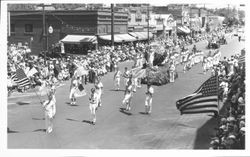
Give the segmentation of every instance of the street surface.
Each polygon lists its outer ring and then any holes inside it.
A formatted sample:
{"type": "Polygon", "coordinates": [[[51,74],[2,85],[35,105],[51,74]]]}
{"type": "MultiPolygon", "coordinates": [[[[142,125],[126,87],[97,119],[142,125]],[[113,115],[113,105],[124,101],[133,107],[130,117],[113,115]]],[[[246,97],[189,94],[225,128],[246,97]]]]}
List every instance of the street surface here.
{"type": "MultiPolygon", "coordinates": [[[[210,114],[181,115],[176,108],[175,101],[192,93],[211,75],[209,71],[205,76],[203,73],[201,63],[196,65],[189,71],[185,73],[182,72],[182,65],[178,65],[177,69],[179,76],[175,83],[165,85],[160,87],[154,86],[153,107],[151,116],[143,114],[144,110],[145,93],[146,89],[145,85],[136,92],[132,100],[132,108],[130,112],[121,112],[120,110],[123,97],[125,91],[114,91],[113,72],[108,74],[103,77],[102,82],[104,86],[104,94],[102,98],[103,106],[97,110],[97,121],[95,126],[89,123],[91,117],[89,108],[89,92],[94,84],[85,85],[88,95],[77,99],[77,106],[70,106],[69,93],[69,81],[64,82],[62,86],[58,88],[56,92],[57,106],[57,113],[54,122],[54,128],[51,134],[44,133],[45,127],[44,112],[35,93],[13,93],[8,99],[8,148],[13,148],[60,149],[60,148],[67,149],[208,149],[211,138],[214,134],[213,130],[216,125],[216,119],[210,114]]],[[[237,37],[227,36],[228,44],[221,46],[222,57],[228,57],[245,47],[245,42],[238,42],[237,37]]],[[[197,48],[207,53],[205,41],[196,43],[197,48]]],[[[132,61],[120,64],[120,68],[123,73],[125,65],[130,69],[132,65],[132,61]]],[[[122,88],[124,90],[123,80],[121,80],[122,88]]],[[[190,45],[190,50],[194,45],[190,45]]],[[[46,99],[45,95],[42,99],[46,99]]]]}

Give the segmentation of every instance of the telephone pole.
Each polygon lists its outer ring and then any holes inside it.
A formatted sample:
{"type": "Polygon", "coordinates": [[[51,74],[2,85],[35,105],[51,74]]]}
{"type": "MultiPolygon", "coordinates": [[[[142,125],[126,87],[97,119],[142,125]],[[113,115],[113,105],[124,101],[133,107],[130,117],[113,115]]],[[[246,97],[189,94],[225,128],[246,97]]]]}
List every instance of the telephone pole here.
{"type": "Polygon", "coordinates": [[[111,3],[111,46],[114,47],[114,5],[115,4],[111,3]]]}

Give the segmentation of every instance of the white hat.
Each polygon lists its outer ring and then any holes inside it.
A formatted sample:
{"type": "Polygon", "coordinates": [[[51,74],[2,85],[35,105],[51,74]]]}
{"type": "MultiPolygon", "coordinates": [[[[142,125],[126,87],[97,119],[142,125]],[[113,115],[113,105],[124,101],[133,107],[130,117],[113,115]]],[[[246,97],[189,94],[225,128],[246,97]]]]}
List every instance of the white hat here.
{"type": "Polygon", "coordinates": [[[242,127],[240,130],[240,131],[245,132],[245,127],[242,127]]]}
{"type": "Polygon", "coordinates": [[[236,139],[236,136],[232,134],[227,138],[236,139]]]}

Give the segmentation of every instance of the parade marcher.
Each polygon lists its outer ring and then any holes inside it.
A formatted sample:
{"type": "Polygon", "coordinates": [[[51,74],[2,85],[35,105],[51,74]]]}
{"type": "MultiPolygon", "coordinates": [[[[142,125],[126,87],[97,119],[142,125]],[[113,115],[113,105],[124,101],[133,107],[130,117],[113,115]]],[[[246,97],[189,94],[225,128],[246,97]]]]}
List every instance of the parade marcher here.
{"type": "Polygon", "coordinates": [[[131,76],[127,84],[124,95],[124,98],[122,102],[123,105],[126,105],[126,109],[127,111],[131,110],[131,106],[132,94],[133,94],[132,89],[132,78],[131,76]]]}
{"type": "Polygon", "coordinates": [[[98,107],[101,107],[102,106],[101,97],[103,93],[103,85],[101,81],[101,78],[100,77],[96,79],[95,87],[95,91],[97,95],[97,101],[98,107]]]}
{"type": "Polygon", "coordinates": [[[126,88],[129,78],[129,72],[127,67],[125,67],[125,70],[123,74],[124,81],[124,85],[126,88]]]}
{"type": "Polygon", "coordinates": [[[46,133],[51,133],[53,129],[53,122],[52,122],[54,115],[55,117],[54,113],[55,114],[53,110],[53,106],[55,106],[56,100],[55,96],[55,92],[54,89],[50,89],[47,95],[48,95],[48,100],[47,100],[42,104],[45,110],[45,121],[46,129],[46,133]]]}
{"type": "Polygon", "coordinates": [[[206,74],[207,70],[207,63],[208,65],[207,61],[208,62],[206,57],[204,57],[202,63],[203,70],[203,74],[206,74]]]}
{"type": "Polygon", "coordinates": [[[92,119],[91,123],[94,125],[96,122],[96,112],[98,104],[98,94],[96,92],[95,88],[92,88],[91,91],[91,95],[89,99],[90,102],[89,107],[91,113],[92,119]]]}
{"type": "Polygon", "coordinates": [[[175,77],[174,79],[175,75],[175,66],[171,61],[169,70],[170,78],[170,82],[174,82],[175,77]]]}
{"type": "Polygon", "coordinates": [[[115,84],[116,90],[120,90],[120,85],[121,71],[120,72],[119,67],[117,67],[116,70],[114,77],[115,84]]]}
{"type": "Polygon", "coordinates": [[[72,102],[69,104],[74,105],[76,104],[76,99],[75,95],[77,90],[78,90],[79,80],[80,82],[80,77],[78,76],[74,76],[73,75],[71,84],[70,89],[70,93],[69,97],[71,101],[72,102]]]}
{"type": "Polygon", "coordinates": [[[146,114],[150,114],[152,111],[152,99],[154,91],[154,90],[150,83],[148,83],[147,86],[146,98],[145,103],[145,112],[146,114]]]}

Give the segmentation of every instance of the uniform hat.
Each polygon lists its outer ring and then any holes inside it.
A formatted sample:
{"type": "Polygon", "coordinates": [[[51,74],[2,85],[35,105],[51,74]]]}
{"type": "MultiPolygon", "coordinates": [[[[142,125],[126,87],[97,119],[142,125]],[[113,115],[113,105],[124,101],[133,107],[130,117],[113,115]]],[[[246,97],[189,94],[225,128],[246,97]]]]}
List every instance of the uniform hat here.
{"type": "Polygon", "coordinates": [[[240,131],[245,132],[245,127],[242,127],[240,130],[240,131]]]}
{"type": "Polygon", "coordinates": [[[230,122],[235,121],[235,118],[233,117],[228,117],[227,120],[228,121],[230,122]]]}
{"type": "Polygon", "coordinates": [[[236,139],[236,136],[232,134],[227,137],[231,139],[236,139]]]}

